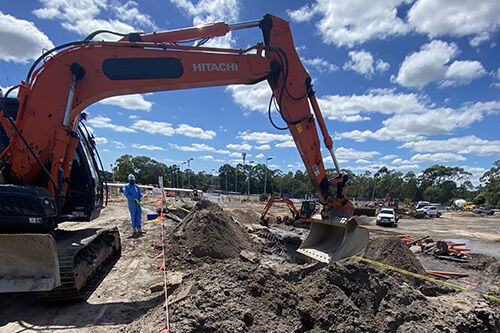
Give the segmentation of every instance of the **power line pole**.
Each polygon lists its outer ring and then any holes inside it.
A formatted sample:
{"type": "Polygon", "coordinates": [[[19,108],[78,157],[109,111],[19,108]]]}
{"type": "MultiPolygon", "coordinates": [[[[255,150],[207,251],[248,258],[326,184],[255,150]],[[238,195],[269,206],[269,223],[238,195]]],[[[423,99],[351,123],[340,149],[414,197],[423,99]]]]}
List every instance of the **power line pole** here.
{"type": "Polygon", "coordinates": [[[272,159],[272,157],[268,157],[267,159],[266,157],[265,166],[265,176],[264,189],[264,193],[268,194],[267,193],[266,191],[267,189],[267,162],[272,159]]]}
{"type": "Polygon", "coordinates": [[[194,160],[195,159],[191,158],[187,160],[188,170],[187,169],[188,177],[188,187],[190,187],[190,170],[191,172],[190,165],[190,161],[194,160]]]}

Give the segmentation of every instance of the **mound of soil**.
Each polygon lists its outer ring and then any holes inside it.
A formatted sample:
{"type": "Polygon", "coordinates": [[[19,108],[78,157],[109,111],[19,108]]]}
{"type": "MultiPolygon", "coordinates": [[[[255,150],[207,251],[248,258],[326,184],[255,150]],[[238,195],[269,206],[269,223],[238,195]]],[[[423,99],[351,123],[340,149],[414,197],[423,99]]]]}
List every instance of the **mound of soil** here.
{"type": "Polygon", "coordinates": [[[241,250],[247,250],[252,249],[252,244],[246,232],[237,224],[233,220],[219,205],[207,200],[202,200],[197,202],[191,211],[173,231],[165,240],[165,246],[167,249],[167,254],[179,255],[183,257],[191,255],[198,258],[203,257],[209,257],[215,259],[235,258],[239,256],[241,250]]]}
{"type": "MultiPolygon", "coordinates": [[[[280,274],[274,268],[232,260],[197,266],[182,282],[193,287],[186,298],[169,306],[172,332],[387,332],[472,331],[495,332],[500,328],[500,316],[473,294],[454,302],[453,296],[447,295],[429,299],[409,284],[366,265],[360,265],[357,261],[351,260],[326,266],[321,265],[309,270],[298,268],[305,274],[280,274]]],[[[163,308],[158,306],[143,318],[144,322],[159,328],[164,322],[163,308]]]]}
{"type": "Polygon", "coordinates": [[[378,237],[373,240],[369,241],[364,253],[364,257],[389,265],[416,273],[425,275],[425,271],[420,262],[408,248],[404,241],[396,237],[378,237]]]}

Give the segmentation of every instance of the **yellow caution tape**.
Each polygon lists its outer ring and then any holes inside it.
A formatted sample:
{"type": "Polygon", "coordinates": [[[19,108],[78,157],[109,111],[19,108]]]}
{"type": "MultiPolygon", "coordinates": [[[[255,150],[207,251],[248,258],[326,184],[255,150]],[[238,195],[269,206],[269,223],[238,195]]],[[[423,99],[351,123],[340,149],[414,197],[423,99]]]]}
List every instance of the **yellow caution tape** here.
{"type": "MultiPolygon", "coordinates": [[[[362,261],[385,268],[418,278],[433,282],[439,284],[447,286],[461,291],[469,290],[467,288],[436,279],[431,277],[412,272],[399,268],[382,263],[369,259],[362,257],[357,256],[353,256],[353,258],[362,261]]],[[[495,301],[500,302],[500,298],[491,295],[483,294],[482,296],[488,299],[494,300],[495,301]]]]}
{"type": "Polygon", "coordinates": [[[150,220],[145,221],[144,223],[148,223],[157,222],[161,220],[162,218],[163,217],[159,216],[157,218],[150,220]]]}
{"type": "Polygon", "coordinates": [[[189,213],[191,211],[181,206],[179,206],[175,204],[168,200],[166,200],[166,202],[177,208],[178,208],[184,211],[189,213]]]}

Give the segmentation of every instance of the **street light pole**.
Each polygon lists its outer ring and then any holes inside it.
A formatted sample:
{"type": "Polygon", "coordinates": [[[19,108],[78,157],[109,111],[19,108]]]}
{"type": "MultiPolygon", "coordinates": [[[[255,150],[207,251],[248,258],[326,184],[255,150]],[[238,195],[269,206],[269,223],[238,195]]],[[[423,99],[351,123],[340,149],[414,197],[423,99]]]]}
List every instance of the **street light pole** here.
{"type": "Polygon", "coordinates": [[[110,164],[112,175],[113,182],[115,182],[115,177],[113,169],[113,165],[111,164],[110,164]]]}
{"type": "Polygon", "coordinates": [[[186,164],[188,162],[183,162],[181,165],[181,188],[183,188],[183,179],[182,170],[182,166],[186,164]]]}
{"type": "Polygon", "coordinates": [[[267,162],[272,159],[272,157],[268,157],[267,159],[266,157],[265,166],[265,176],[264,189],[264,193],[267,194],[266,189],[267,191],[267,162]]]}
{"type": "Polygon", "coordinates": [[[249,163],[248,180],[248,185],[247,194],[249,198],[250,195],[250,190],[251,174],[251,164],[255,162],[254,161],[250,161],[249,163]]]}
{"type": "Polygon", "coordinates": [[[190,165],[190,161],[194,160],[195,159],[191,158],[187,160],[188,168],[188,187],[190,187],[190,170],[191,172],[190,165]]]}

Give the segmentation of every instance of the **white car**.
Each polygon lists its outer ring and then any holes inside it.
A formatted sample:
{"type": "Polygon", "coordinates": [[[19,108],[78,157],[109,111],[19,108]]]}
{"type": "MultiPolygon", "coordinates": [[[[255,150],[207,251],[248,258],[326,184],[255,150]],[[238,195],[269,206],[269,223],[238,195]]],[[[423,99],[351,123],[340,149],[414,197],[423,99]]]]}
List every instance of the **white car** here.
{"type": "Polygon", "coordinates": [[[424,212],[427,216],[432,217],[439,217],[441,216],[441,212],[439,211],[437,206],[425,206],[425,207],[418,209],[417,208],[417,212],[424,212]]]}
{"type": "Polygon", "coordinates": [[[399,218],[397,217],[393,208],[382,208],[376,218],[376,224],[379,225],[384,225],[397,226],[397,225],[399,218]]]}

